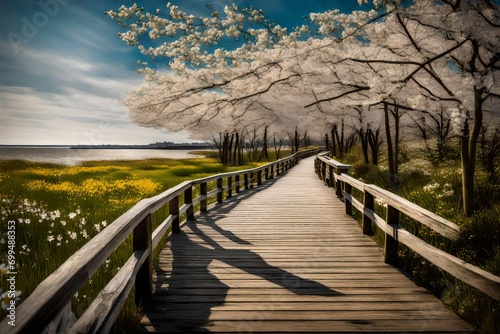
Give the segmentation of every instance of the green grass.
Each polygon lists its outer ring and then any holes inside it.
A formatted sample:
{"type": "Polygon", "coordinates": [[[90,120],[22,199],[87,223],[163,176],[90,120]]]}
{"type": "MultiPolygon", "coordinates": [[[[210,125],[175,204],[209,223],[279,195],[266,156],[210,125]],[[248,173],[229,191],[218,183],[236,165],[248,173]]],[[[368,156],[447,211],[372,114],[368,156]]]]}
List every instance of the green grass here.
{"type": "MultiPolygon", "coordinates": [[[[144,197],[150,197],[186,180],[199,178],[219,173],[255,167],[263,163],[252,163],[239,167],[224,167],[214,158],[196,158],[182,160],[154,159],[134,161],[103,161],[85,162],[78,166],[69,166],[21,161],[0,161],[0,194],[1,212],[0,235],[0,264],[2,313],[1,318],[6,317],[5,308],[10,300],[6,293],[8,285],[5,279],[8,244],[7,229],[8,221],[15,221],[16,231],[16,290],[20,291],[20,303],[30,295],[37,285],[94,236],[104,229],[123,213],[144,197]]],[[[72,307],[77,317],[81,315],[98,293],[116,273],[132,253],[131,236],[106,261],[88,282],[73,298],[72,307]]],[[[138,323],[138,314],[140,310],[134,306],[133,298],[129,298],[119,318],[117,332],[133,332],[138,323]]],[[[168,216],[168,209],[161,209],[153,215],[153,230],[168,216]]],[[[199,189],[194,189],[194,197],[199,193],[199,189]]],[[[209,184],[209,190],[214,188],[215,184],[209,184]]]]}
{"type": "MultiPolygon", "coordinates": [[[[442,237],[430,229],[407,217],[402,216],[400,223],[409,231],[432,245],[448,252],[472,264],[480,267],[498,276],[500,275],[500,185],[488,177],[487,173],[479,168],[477,170],[475,194],[477,208],[472,217],[465,217],[462,211],[461,176],[460,160],[452,159],[435,166],[416,152],[409,152],[407,162],[400,167],[398,182],[395,186],[391,186],[388,172],[383,161],[378,166],[364,165],[359,151],[355,150],[341,162],[352,164],[351,176],[387,189],[459,225],[461,229],[461,235],[458,241],[452,242],[442,237]]],[[[411,274],[428,289],[441,299],[460,316],[476,327],[480,333],[500,333],[500,302],[494,300],[478,290],[459,281],[439,269],[404,246],[399,245],[399,265],[411,274]]],[[[384,234],[374,226],[374,239],[383,246],[384,234]]],[[[384,208],[376,205],[376,211],[381,217],[385,217],[384,208]]],[[[362,201],[362,193],[353,191],[354,196],[362,201]]],[[[356,212],[356,218],[360,219],[361,215],[356,212]]]]}

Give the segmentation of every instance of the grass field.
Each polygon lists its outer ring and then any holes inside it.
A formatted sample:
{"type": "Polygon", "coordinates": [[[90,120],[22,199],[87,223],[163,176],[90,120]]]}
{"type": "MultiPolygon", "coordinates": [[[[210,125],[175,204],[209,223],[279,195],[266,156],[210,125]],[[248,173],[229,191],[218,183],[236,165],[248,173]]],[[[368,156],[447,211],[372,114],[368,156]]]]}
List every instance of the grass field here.
{"type": "MultiPolygon", "coordinates": [[[[183,181],[238,169],[252,168],[263,163],[251,163],[241,167],[224,167],[214,158],[197,158],[180,160],[157,159],[134,161],[105,161],[85,162],[78,166],[69,166],[21,161],[0,161],[0,201],[1,205],[0,246],[1,256],[0,260],[2,319],[6,315],[5,311],[11,300],[8,294],[8,283],[4,277],[7,271],[17,271],[16,282],[16,297],[18,303],[23,301],[35,288],[44,279],[94,236],[108,226],[119,216],[140,200],[157,194],[183,181]],[[9,247],[8,228],[15,225],[15,237],[14,256],[15,268],[8,268],[8,253],[9,247]]],[[[82,314],[97,294],[116,273],[132,253],[130,237],[103,265],[87,284],[72,299],[72,308],[77,317],[82,314]]],[[[137,323],[137,309],[134,305],[133,298],[129,298],[119,321],[121,328],[133,328],[137,323]]],[[[153,216],[153,228],[163,221],[165,214],[153,216]]]]}

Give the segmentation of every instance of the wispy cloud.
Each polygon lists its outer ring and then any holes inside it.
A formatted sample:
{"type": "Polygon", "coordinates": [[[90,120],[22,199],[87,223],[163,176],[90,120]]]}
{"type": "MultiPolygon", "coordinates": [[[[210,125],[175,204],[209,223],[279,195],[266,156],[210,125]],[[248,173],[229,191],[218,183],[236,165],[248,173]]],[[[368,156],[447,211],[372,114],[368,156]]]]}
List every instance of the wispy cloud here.
{"type": "Polygon", "coordinates": [[[28,86],[0,86],[0,99],[2,103],[0,118],[0,131],[3,135],[1,144],[46,144],[65,143],[72,144],[145,143],[160,140],[182,141],[186,135],[172,134],[168,135],[165,131],[138,127],[129,121],[126,109],[118,102],[129,90],[142,83],[142,78],[133,71],[118,67],[111,69],[105,64],[93,63],[75,57],[70,58],[47,52],[40,53],[35,50],[30,50],[23,55],[25,63],[23,69],[35,81],[28,86]],[[29,62],[36,58],[36,62],[29,62]]]}
{"type": "Polygon", "coordinates": [[[120,27],[104,15],[102,11],[114,7],[108,2],[95,1],[81,2],[71,1],[64,5],[56,1],[58,8],[53,7],[47,11],[39,3],[25,0],[16,2],[1,2],[0,19],[2,23],[0,40],[0,144],[92,144],[115,143],[146,143],[163,140],[182,141],[187,134],[167,134],[164,130],[147,129],[136,126],[128,118],[128,111],[118,102],[131,88],[142,84],[142,77],[134,72],[134,62],[138,52],[121,42],[116,35],[120,27]],[[36,24],[35,29],[30,31],[29,24],[36,24]],[[10,35],[20,39],[17,45],[10,35]]]}

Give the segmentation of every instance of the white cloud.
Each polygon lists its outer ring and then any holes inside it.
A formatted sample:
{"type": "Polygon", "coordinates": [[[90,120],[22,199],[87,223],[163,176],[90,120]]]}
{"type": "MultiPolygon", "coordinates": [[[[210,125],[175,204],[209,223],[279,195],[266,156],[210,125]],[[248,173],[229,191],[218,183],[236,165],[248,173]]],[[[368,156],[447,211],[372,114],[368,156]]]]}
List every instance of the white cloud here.
{"type": "Polygon", "coordinates": [[[125,144],[148,143],[158,141],[186,141],[187,134],[169,134],[162,130],[157,129],[143,128],[131,123],[127,115],[127,110],[118,101],[127,91],[143,82],[142,77],[131,71],[119,66],[111,68],[104,64],[90,62],[76,57],[62,57],[54,53],[26,50],[21,62],[27,77],[34,81],[25,86],[0,86],[0,133],[2,133],[0,144],[125,144]]]}

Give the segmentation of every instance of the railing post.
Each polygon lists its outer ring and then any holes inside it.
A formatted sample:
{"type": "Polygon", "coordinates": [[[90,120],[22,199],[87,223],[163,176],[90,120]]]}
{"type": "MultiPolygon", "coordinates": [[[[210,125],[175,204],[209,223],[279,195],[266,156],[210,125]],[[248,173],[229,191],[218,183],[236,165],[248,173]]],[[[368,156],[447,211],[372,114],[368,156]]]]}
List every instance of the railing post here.
{"type": "Polygon", "coordinates": [[[254,173],[252,172],[250,172],[249,181],[249,188],[252,189],[253,189],[254,185],[253,186],[254,182],[254,173]]]}
{"type": "Polygon", "coordinates": [[[276,175],[280,175],[281,171],[280,173],[280,169],[282,164],[280,161],[277,165],[276,170],[276,175]]]}
{"type": "Polygon", "coordinates": [[[271,164],[270,171],[270,179],[274,179],[274,165],[275,167],[274,163],[272,166],[271,164]]]}
{"type": "MultiPolygon", "coordinates": [[[[363,234],[367,235],[371,235],[373,234],[372,225],[372,220],[365,214],[364,213],[362,220],[362,224],[363,234]]],[[[365,189],[364,194],[364,208],[369,209],[373,211],[374,209],[374,196],[371,194],[365,189]]]]}
{"type": "Polygon", "coordinates": [[[192,205],[193,197],[192,186],[189,187],[189,188],[185,190],[184,195],[184,203],[191,206],[187,209],[186,214],[186,219],[187,221],[191,221],[195,220],[194,215],[194,210],[192,205]]]}
{"type": "Polygon", "coordinates": [[[334,185],[335,180],[334,175],[334,170],[333,166],[329,165],[328,164],[329,174],[330,176],[328,185],[329,187],[333,187],[334,185]]]}
{"type": "Polygon", "coordinates": [[[247,190],[249,189],[249,177],[248,173],[245,173],[244,176],[244,189],[247,190]]]}
{"type": "Polygon", "coordinates": [[[240,191],[240,176],[239,174],[235,176],[235,181],[236,185],[235,189],[236,193],[239,193],[240,191]]]}
{"type": "MultiPolygon", "coordinates": [[[[200,184],[200,196],[207,196],[207,184],[208,183],[204,182],[200,184]]],[[[206,212],[207,210],[207,201],[206,197],[200,201],[200,212],[206,212]]]]}
{"type": "Polygon", "coordinates": [[[233,197],[232,196],[232,178],[230,175],[228,178],[228,185],[227,198],[233,197]]]}
{"type": "Polygon", "coordinates": [[[269,180],[269,169],[267,166],[265,169],[265,175],[264,173],[265,180],[269,180]]]}
{"type": "Polygon", "coordinates": [[[179,222],[180,224],[179,209],[179,198],[180,197],[176,196],[169,203],[169,210],[171,215],[176,216],[173,220],[172,223],[172,233],[180,233],[180,229],[179,222]]]}
{"type": "Polygon", "coordinates": [[[223,182],[222,178],[217,178],[216,184],[217,182],[217,189],[220,191],[217,194],[217,203],[219,203],[219,204],[223,202],[223,182]]]}
{"type": "Polygon", "coordinates": [[[135,228],[133,232],[133,251],[148,251],[149,253],[145,261],[139,269],[135,278],[135,302],[137,306],[149,304],[151,302],[153,289],[152,270],[152,235],[151,214],[148,214],[135,228]]]}
{"type": "MultiPolygon", "coordinates": [[[[336,196],[341,197],[342,197],[341,182],[338,178],[336,181],[333,174],[332,177],[333,178],[332,182],[335,182],[335,190],[336,196]]],[[[337,175],[341,175],[342,171],[339,169],[337,169],[337,175]]]]}
{"type": "Polygon", "coordinates": [[[261,185],[262,183],[262,170],[258,170],[257,173],[257,185],[261,185]]]}
{"type": "MultiPolygon", "coordinates": [[[[391,235],[386,233],[385,237],[384,252],[385,262],[391,264],[396,265],[398,261],[398,241],[391,235]]],[[[388,204],[387,210],[387,214],[386,223],[390,224],[399,225],[399,211],[388,204]]],[[[395,233],[397,239],[397,229],[395,233]]]]}
{"type": "MultiPolygon", "coordinates": [[[[346,198],[344,199],[345,205],[345,213],[348,215],[352,215],[352,202],[346,198]]],[[[346,194],[351,195],[352,195],[352,185],[348,183],[344,182],[344,190],[346,194]]]]}

